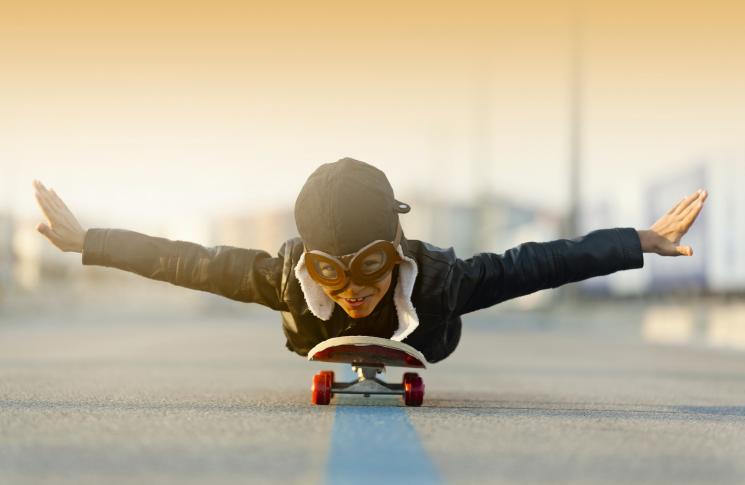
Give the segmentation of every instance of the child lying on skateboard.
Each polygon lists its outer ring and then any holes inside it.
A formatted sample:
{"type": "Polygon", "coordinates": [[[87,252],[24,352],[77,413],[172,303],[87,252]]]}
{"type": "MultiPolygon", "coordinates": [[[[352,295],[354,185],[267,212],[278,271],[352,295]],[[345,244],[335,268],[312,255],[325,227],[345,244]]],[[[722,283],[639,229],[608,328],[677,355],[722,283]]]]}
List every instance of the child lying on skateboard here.
{"type": "Polygon", "coordinates": [[[85,230],[57,194],[35,180],[36,198],[48,222],[37,224],[37,230],[62,251],[82,253],[82,264],[117,268],[184,287],[215,293],[237,301],[258,303],[281,312],[288,348],[304,357],[313,346],[329,338],[350,335],[368,335],[403,341],[422,352],[429,362],[438,362],[454,352],[461,334],[461,315],[544,289],[624,270],[643,267],[643,252],[669,256],[693,256],[693,248],[679,244],[701,211],[708,192],[699,190],[681,200],[648,229],[616,228],[595,230],[582,237],[544,242],[526,242],[501,254],[479,253],[467,259],[458,259],[451,248],[445,249],[405,237],[398,215],[408,213],[411,207],[397,199],[384,173],[367,163],[346,158],[320,166],[310,175],[297,197],[294,216],[300,237],[286,240],[275,257],[262,250],[226,246],[206,247],[190,242],[170,240],[121,229],[95,228],[85,230]]]}

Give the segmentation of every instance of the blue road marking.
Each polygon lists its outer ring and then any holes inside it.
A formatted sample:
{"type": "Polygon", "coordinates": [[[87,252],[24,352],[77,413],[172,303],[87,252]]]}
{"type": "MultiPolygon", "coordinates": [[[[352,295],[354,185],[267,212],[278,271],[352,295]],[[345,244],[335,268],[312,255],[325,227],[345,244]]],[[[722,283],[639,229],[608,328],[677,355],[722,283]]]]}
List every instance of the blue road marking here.
{"type": "Polygon", "coordinates": [[[441,480],[433,464],[427,455],[416,432],[411,423],[405,409],[397,402],[392,406],[370,406],[346,405],[339,402],[341,396],[336,396],[337,404],[331,439],[329,459],[327,469],[327,484],[366,484],[395,483],[418,484],[440,484],[441,480]]]}

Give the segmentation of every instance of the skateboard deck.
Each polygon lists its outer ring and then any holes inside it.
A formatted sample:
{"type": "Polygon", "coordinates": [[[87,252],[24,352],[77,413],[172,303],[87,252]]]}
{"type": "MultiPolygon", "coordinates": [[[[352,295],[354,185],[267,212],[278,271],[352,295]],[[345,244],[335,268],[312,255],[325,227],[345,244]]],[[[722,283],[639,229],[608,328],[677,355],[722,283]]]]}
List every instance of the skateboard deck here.
{"type": "Polygon", "coordinates": [[[425,368],[426,360],[422,354],[414,348],[404,343],[383,338],[366,336],[347,336],[328,339],[318,344],[309,351],[308,360],[338,363],[347,363],[357,366],[387,366],[425,368]]]}
{"type": "Polygon", "coordinates": [[[358,376],[356,380],[349,382],[335,382],[333,371],[324,370],[314,376],[311,391],[311,402],[322,405],[329,404],[332,397],[337,394],[358,394],[367,397],[374,394],[391,395],[402,395],[407,406],[419,406],[423,403],[424,387],[422,379],[414,372],[405,372],[402,384],[387,383],[376,376],[384,372],[386,366],[418,368],[425,368],[426,359],[419,351],[404,343],[383,338],[366,336],[347,336],[333,338],[320,343],[308,352],[308,360],[316,361],[351,364],[358,376]]]}

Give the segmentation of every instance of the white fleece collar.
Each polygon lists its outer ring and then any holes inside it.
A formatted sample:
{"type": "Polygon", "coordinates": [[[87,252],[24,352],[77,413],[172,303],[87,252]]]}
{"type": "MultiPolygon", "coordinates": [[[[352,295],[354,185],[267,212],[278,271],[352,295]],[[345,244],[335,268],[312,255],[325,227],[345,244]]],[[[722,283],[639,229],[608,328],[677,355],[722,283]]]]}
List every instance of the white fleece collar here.
{"type": "MultiPolygon", "coordinates": [[[[401,341],[413,332],[419,324],[418,316],[411,300],[414,285],[418,270],[416,262],[411,258],[404,255],[399,244],[397,251],[403,260],[399,265],[398,278],[393,297],[398,319],[398,328],[390,339],[401,341]]],[[[335,303],[323,290],[317,282],[311,278],[305,265],[305,258],[301,256],[294,270],[302,290],[309,310],[318,318],[326,322],[331,317],[335,303]]]]}

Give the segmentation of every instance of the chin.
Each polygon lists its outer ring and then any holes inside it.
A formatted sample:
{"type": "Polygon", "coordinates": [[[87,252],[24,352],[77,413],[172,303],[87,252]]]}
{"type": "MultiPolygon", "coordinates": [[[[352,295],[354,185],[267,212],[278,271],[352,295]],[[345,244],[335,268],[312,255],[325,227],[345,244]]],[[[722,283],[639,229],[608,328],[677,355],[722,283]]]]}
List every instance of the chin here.
{"type": "Polygon", "coordinates": [[[369,315],[371,312],[367,311],[363,311],[351,310],[346,312],[350,317],[355,318],[363,318],[369,315]]]}

